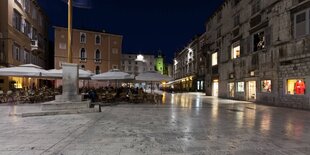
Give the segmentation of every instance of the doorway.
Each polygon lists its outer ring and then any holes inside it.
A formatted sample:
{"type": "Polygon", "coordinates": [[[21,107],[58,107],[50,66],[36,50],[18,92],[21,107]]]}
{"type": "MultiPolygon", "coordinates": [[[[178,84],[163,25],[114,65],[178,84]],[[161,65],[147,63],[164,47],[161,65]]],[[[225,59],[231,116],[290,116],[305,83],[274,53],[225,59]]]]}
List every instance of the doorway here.
{"type": "Polygon", "coordinates": [[[213,80],[212,89],[212,96],[216,96],[217,97],[218,96],[219,86],[219,81],[217,80],[213,80]]]}
{"type": "Polygon", "coordinates": [[[256,81],[249,81],[248,84],[248,100],[253,101],[257,100],[256,99],[256,81]]]}
{"type": "Polygon", "coordinates": [[[235,97],[235,85],[232,81],[232,83],[228,83],[228,85],[229,97],[231,98],[235,97]]]}

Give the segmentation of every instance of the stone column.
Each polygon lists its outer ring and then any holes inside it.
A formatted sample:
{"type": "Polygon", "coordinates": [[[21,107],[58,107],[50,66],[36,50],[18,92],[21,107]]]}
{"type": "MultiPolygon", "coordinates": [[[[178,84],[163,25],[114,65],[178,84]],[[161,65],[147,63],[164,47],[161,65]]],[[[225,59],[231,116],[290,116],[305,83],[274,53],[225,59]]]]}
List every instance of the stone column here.
{"type": "Polygon", "coordinates": [[[78,102],[82,101],[82,99],[80,95],[78,95],[78,82],[79,76],[78,78],[79,73],[78,66],[77,64],[65,63],[62,64],[63,74],[63,78],[62,82],[63,82],[62,88],[63,90],[62,95],[60,95],[56,96],[56,102],[78,102]]]}

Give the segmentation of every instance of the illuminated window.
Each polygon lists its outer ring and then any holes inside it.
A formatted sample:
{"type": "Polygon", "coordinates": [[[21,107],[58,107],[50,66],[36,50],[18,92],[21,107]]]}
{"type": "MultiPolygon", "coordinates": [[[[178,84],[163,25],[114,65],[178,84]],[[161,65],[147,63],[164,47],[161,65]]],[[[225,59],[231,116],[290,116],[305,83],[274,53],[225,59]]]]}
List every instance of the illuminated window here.
{"type": "Polygon", "coordinates": [[[261,83],[261,92],[271,92],[272,87],[271,80],[262,80],[261,83]]]}
{"type": "Polygon", "coordinates": [[[265,35],[264,31],[260,31],[262,32],[255,33],[253,36],[253,43],[254,47],[253,47],[254,49],[253,50],[254,52],[257,51],[264,49],[265,49],[265,35]]]}
{"type": "Polygon", "coordinates": [[[244,82],[238,82],[237,85],[237,92],[244,92],[244,82]]]}
{"type": "Polygon", "coordinates": [[[304,80],[305,79],[288,79],[287,82],[287,94],[296,95],[304,95],[306,92],[306,84],[304,80]]]}
{"type": "Polygon", "coordinates": [[[231,59],[235,59],[240,57],[240,44],[238,41],[236,44],[235,42],[232,46],[231,57],[231,59]]]}
{"type": "Polygon", "coordinates": [[[218,63],[218,57],[217,59],[218,55],[217,57],[217,52],[216,52],[212,54],[212,66],[216,66],[218,63]]]}

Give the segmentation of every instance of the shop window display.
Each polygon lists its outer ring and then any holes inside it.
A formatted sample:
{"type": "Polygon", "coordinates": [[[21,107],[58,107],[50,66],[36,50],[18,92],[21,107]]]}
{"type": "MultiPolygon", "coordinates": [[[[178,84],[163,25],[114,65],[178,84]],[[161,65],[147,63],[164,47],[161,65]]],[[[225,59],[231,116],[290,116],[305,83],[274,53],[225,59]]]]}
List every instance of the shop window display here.
{"type": "Polygon", "coordinates": [[[289,79],[287,82],[287,94],[296,95],[304,95],[306,92],[306,84],[304,80],[305,79],[289,79]]]}
{"type": "Polygon", "coordinates": [[[237,92],[244,92],[244,82],[238,82],[237,85],[237,92]]]}
{"type": "Polygon", "coordinates": [[[229,92],[229,97],[234,97],[235,95],[235,84],[234,83],[230,83],[228,84],[229,92]]]}
{"type": "Polygon", "coordinates": [[[261,92],[271,92],[272,84],[271,85],[271,80],[262,80],[261,83],[261,92]]]}

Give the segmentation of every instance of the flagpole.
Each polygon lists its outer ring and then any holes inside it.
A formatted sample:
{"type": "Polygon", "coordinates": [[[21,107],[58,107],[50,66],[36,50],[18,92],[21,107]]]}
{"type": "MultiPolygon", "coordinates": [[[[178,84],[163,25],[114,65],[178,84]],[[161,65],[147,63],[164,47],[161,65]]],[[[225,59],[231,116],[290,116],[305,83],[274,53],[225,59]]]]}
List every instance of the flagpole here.
{"type": "Polygon", "coordinates": [[[68,63],[72,63],[73,62],[72,59],[72,0],[68,0],[68,44],[67,42],[68,46],[68,63]]]}

